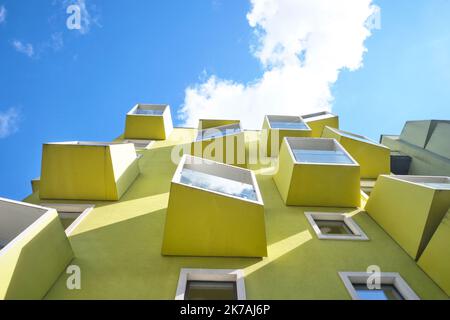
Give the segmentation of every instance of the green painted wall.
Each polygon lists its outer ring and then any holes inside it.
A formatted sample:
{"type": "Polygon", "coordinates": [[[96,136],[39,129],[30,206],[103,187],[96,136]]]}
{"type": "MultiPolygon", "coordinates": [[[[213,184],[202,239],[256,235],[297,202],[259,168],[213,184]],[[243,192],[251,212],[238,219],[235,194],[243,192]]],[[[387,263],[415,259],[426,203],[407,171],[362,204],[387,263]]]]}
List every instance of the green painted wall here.
{"type": "MultiPolygon", "coordinates": [[[[365,271],[369,265],[379,265],[382,271],[399,272],[422,299],[447,299],[446,295],[388,235],[363,211],[355,211],[354,219],[370,238],[370,241],[332,241],[318,240],[304,215],[305,210],[323,211],[324,208],[289,207],[284,205],[271,175],[263,175],[268,171],[254,166],[265,207],[265,215],[268,250],[268,258],[255,258],[168,257],[160,255],[171,180],[177,166],[170,161],[172,145],[189,142],[186,137],[192,137],[191,129],[175,129],[168,140],[155,142],[150,150],[142,151],[143,156],[139,161],[141,174],[118,202],[98,202],[96,207],[74,231],[69,238],[76,257],[72,263],[80,266],[82,274],[82,290],[66,290],[67,275],[63,272],[46,296],[47,299],[174,299],[180,268],[243,268],[246,274],[245,282],[248,299],[351,299],[338,275],[338,271],[365,271]]],[[[257,133],[246,131],[246,142],[259,139],[257,133]]],[[[36,193],[26,200],[35,203],[39,201],[36,193]]],[[[326,208],[327,211],[341,211],[337,208],[326,208]]],[[[186,203],[187,211],[190,203],[186,203]]]]}

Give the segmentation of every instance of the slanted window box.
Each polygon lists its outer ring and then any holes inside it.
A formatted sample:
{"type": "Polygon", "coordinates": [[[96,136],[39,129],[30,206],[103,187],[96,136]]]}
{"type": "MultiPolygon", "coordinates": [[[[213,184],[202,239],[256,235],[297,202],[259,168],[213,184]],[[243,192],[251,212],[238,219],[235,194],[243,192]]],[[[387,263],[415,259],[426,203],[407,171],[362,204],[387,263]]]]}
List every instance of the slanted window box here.
{"type": "Polygon", "coordinates": [[[335,139],[313,138],[284,138],[281,148],[277,172],[274,176],[274,180],[286,205],[309,206],[342,207],[356,207],[360,205],[360,170],[359,165],[343,147],[335,139]]]}
{"type": "Polygon", "coordinates": [[[278,156],[279,149],[284,138],[287,137],[311,137],[312,133],[311,129],[303,120],[300,116],[290,116],[268,115],[264,117],[263,130],[261,136],[262,139],[261,144],[264,149],[265,147],[267,156],[278,156]]]}
{"type": "Polygon", "coordinates": [[[366,204],[365,209],[369,214],[413,259],[419,259],[439,225],[445,216],[450,205],[450,177],[428,176],[393,176],[381,175],[377,181],[366,204]]]}
{"type": "Polygon", "coordinates": [[[163,255],[200,256],[226,256],[259,257],[267,255],[264,213],[264,206],[255,176],[252,171],[184,154],[179,164],[172,181],[166,219],[162,251],[163,255]]]}
{"type": "Polygon", "coordinates": [[[88,200],[118,200],[123,195],[139,174],[138,160],[134,146],[130,143],[92,142],[84,142],[74,141],[72,142],[48,143],[43,146],[41,177],[39,195],[41,199],[88,200]]]}
{"type": "Polygon", "coordinates": [[[246,167],[247,159],[245,144],[245,136],[244,131],[239,120],[227,120],[205,119],[200,119],[199,123],[197,136],[195,140],[191,145],[191,155],[240,167],[246,167]]]}
{"type": "Polygon", "coordinates": [[[6,199],[0,197],[0,300],[5,299],[42,299],[73,258],[73,251],[57,215],[56,210],[6,199]]]}
{"type": "Polygon", "coordinates": [[[349,132],[326,126],[323,131],[322,137],[327,138],[334,138],[344,147],[361,166],[361,178],[368,179],[376,179],[381,174],[390,174],[390,149],[364,136],[355,134],[349,132]]]}
{"type": "Polygon", "coordinates": [[[339,128],[339,120],[338,116],[327,111],[322,111],[324,112],[320,112],[303,115],[301,116],[303,119],[312,130],[312,137],[318,138],[322,136],[322,133],[325,126],[328,126],[334,128],[339,128]]]}
{"type": "Polygon", "coordinates": [[[419,260],[418,259],[418,264],[437,285],[450,297],[450,245],[450,207],[445,216],[426,247],[419,260]]]}
{"type": "Polygon", "coordinates": [[[126,116],[126,121],[124,138],[127,139],[161,140],[167,139],[173,130],[173,126],[170,109],[169,105],[142,104],[138,104],[128,112],[126,116]]]}

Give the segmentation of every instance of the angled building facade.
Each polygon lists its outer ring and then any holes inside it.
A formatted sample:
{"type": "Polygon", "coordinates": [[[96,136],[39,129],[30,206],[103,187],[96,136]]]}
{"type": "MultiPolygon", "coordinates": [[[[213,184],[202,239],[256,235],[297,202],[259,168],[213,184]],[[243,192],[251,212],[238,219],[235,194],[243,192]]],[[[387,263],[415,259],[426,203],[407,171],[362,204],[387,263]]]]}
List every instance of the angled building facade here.
{"type": "MultiPolygon", "coordinates": [[[[279,155],[251,149],[268,137],[264,130],[244,130],[238,120],[200,120],[199,128],[172,128],[169,106],[137,105],[126,116],[125,133],[110,143],[45,144],[41,177],[32,182],[33,192],[22,204],[0,199],[0,299],[449,299],[448,174],[441,174],[441,179],[396,177],[380,168],[379,175],[370,173],[374,185],[370,195],[362,191],[364,179],[360,168],[367,165],[361,157],[361,164],[352,146],[344,146],[337,116],[327,112],[292,117],[266,117],[274,126],[302,126],[300,137],[285,131],[287,135],[274,143],[276,149],[281,146],[279,155]],[[231,149],[233,162],[244,157],[245,163],[230,163],[223,159],[211,159],[209,151],[226,154],[231,149]],[[368,288],[371,277],[375,272],[379,276],[379,286],[368,288]],[[222,140],[230,135],[238,143],[230,147],[222,140]],[[407,217],[409,204],[417,211],[413,217],[407,217]],[[226,150],[209,150],[204,157],[204,149],[215,143],[215,148],[226,150]],[[258,162],[250,161],[249,154],[257,154],[258,162]],[[191,152],[194,144],[201,145],[198,153],[191,152]],[[418,193],[412,201],[408,197],[413,190],[418,193]],[[28,274],[28,268],[36,268],[35,273],[28,274]],[[56,146],[63,150],[49,150],[56,146]]],[[[362,145],[366,153],[378,154],[374,149],[362,145]]]]}

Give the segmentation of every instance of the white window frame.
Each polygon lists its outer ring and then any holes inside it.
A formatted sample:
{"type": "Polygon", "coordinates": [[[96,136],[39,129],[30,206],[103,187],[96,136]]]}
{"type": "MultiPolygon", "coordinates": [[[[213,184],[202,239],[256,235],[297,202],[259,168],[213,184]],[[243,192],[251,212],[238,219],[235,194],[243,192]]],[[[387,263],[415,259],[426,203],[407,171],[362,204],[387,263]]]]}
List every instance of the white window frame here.
{"type": "Polygon", "coordinates": [[[318,238],[322,240],[347,240],[368,241],[369,239],[365,233],[359,226],[348,214],[344,213],[313,212],[304,212],[305,216],[315,232],[318,238]],[[323,220],[340,221],[344,222],[346,226],[350,229],[353,235],[336,235],[324,234],[320,229],[315,220],[323,220]]]}
{"type": "Polygon", "coordinates": [[[295,164],[306,165],[346,166],[360,166],[359,164],[351,155],[336,139],[332,138],[315,138],[293,137],[285,137],[286,143],[288,147],[288,151],[295,164]],[[326,151],[340,151],[344,153],[351,161],[351,163],[327,162],[313,162],[306,162],[299,160],[295,157],[294,150],[303,150],[326,151]],[[324,144],[329,144],[325,146],[324,144]]]}
{"type": "Polygon", "coordinates": [[[181,159],[175,172],[171,182],[177,184],[211,193],[235,199],[264,205],[264,204],[255,173],[251,170],[230,165],[211,160],[198,157],[187,154],[184,154],[181,159]],[[221,192],[192,185],[186,184],[181,182],[182,173],[185,168],[219,177],[226,178],[236,181],[252,185],[256,194],[256,200],[242,198],[242,197],[226,194],[221,192]],[[202,166],[205,170],[200,170],[194,167],[197,165],[202,166]]]}
{"type": "Polygon", "coordinates": [[[308,124],[304,121],[302,117],[298,116],[293,116],[273,115],[266,115],[267,122],[269,126],[269,129],[273,130],[277,130],[284,131],[282,130],[291,131],[311,131],[311,129],[308,124]],[[297,122],[301,123],[305,125],[305,128],[272,128],[271,122],[278,122],[293,123],[297,122]]]}
{"type": "Polygon", "coordinates": [[[11,204],[20,206],[24,208],[25,211],[28,208],[38,210],[43,210],[39,217],[32,222],[20,232],[16,234],[16,235],[11,241],[2,243],[3,247],[0,250],[0,256],[4,254],[16,243],[26,236],[32,229],[42,221],[46,219],[46,215],[50,209],[44,207],[28,203],[13,200],[0,197],[0,206],[4,202],[11,204]]]}
{"type": "MultiPolygon", "coordinates": [[[[386,285],[393,285],[398,291],[402,297],[406,300],[420,300],[419,296],[418,296],[401,276],[399,273],[389,272],[380,273],[381,280],[380,283],[386,285]]],[[[367,283],[367,279],[371,276],[373,276],[373,273],[361,272],[339,272],[339,275],[343,282],[346,288],[353,300],[361,300],[358,295],[356,289],[354,288],[354,284],[363,284],[367,283]]]]}
{"type": "Polygon", "coordinates": [[[244,274],[243,270],[239,269],[234,270],[232,269],[198,269],[182,268],[180,272],[176,293],[175,300],[185,300],[185,294],[188,281],[210,281],[227,282],[231,281],[236,283],[237,299],[240,300],[246,300],[245,284],[244,279],[244,274]]]}
{"type": "Polygon", "coordinates": [[[58,216],[64,218],[64,217],[69,218],[74,217],[72,216],[77,216],[73,223],[64,231],[68,237],[74,230],[87,216],[94,208],[96,206],[92,204],[73,204],[51,203],[43,203],[41,204],[43,207],[52,208],[58,211],[58,216]],[[63,211],[63,214],[59,213],[63,211]]]}

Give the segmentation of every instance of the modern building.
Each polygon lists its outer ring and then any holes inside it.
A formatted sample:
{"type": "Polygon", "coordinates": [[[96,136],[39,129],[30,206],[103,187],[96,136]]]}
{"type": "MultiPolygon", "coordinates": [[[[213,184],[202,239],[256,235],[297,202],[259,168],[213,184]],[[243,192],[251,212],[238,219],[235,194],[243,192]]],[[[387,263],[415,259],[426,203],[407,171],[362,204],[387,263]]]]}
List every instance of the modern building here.
{"type": "Polygon", "coordinates": [[[391,171],[396,174],[449,176],[450,172],[450,121],[446,120],[424,120],[420,121],[407,121],[400,135],[381,135],[380,142],[391,149],[391,171]]]}
{"type": "MultiPolygon", "coordinates": [[[[264,130],[245,130],[237,120],[201,120],[198,128],[172,128],[169,105],[137,105],[126,116],[125,133],[111,143],[60,143],[44,145],[41,177],[33,180],[33,193],[21,203],[0,199],[0,299],[195,299],[448,299],[450,294],[449,209],[449,179],[445,173],[439,178],[393,176],[382,167],[378,178],[369,170],[374,186],[369,196],[362,190],[364,179],[361,168],[371,169],[370,164],[342,139],[345,132],[339,129],[338,117],[327,112],[291,117],[267,116],[270,126],[302,126],[300,136],[287,136],[275,141],[276,148],[281,145],[279,155],[268,155],[252,149],[263,141],[264,130]],[[207,140],[200,150],[213,145],[222,153],[244,153],[245,163],[234,164],[192,153],[192,145],[207,140]],[[223,141],[229,136],[239,144],[231,146],[223,141]],[[251,161],[250,154],[257,154],[259,162],[251,161]],[[329,137],[330,130],[340,137],[329,137]]],[[[372,142],[362,141],[364,152],[378,156],[386,147],[363,145],[372,142]]],[[[433,132],[446,131],[437,125],[433,132]]],[[[428,148],[436,144],[429,137],[428,148]]]]}

